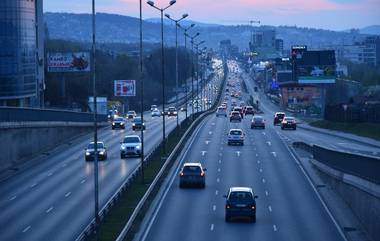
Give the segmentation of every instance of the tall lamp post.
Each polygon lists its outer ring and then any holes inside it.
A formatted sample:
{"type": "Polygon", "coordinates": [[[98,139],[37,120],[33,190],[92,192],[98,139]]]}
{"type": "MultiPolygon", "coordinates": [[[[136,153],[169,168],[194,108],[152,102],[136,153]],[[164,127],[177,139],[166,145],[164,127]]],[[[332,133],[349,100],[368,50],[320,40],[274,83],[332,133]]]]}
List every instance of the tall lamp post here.
{"type": "Polygon", "coordinates": [[[176,20],[172,18],[171,18],[169,14],[165,14],[166,17],[174,22],[176,26],[175,27],[175,31],[176,35],[175,39],[176,53],[176,104],[177,114],[176,118],[177,122],[177,129],[179,124],[178,105],[178,79],[179,75],[178,64],[178,30],[179,22],[189,16],[187,15],[189,14],[183,14],[182,17],[176,20]]]}
{"type": "MultiPolygon", "coordinates": [[[[179,27],[184,31],[184,44],[186,54],[187,52],[187,31],[188,31],[196,25],[194,23],[192,24],[186,28],[182,27],[179,23],[178,26],[179,27]]],[[[188,105],[188,96],[187,81],[186,76],[184,81],[185,83],[186,88],[185,86],[186,105],[185,112],[186,113],[185,115],[187,120],[188,114],[188,109],[187,111],[188,105]]]]}
{"type": "Polygon", "coordinates": [[[163,16],[164,11],[177,2],[175,1],[177,0],[170,0],[169,5],[163,8],[160,8],[155,6],[153,1],[148,1],[147,4],[156,9],[160,11],[161,17],[161,71],[162,91],[162,99],[163,105],[162,103],[163,113],[162,117],[163,121],[163,125],[162,129],[163,133],[163,153],[166,154],[166,145],[165,126],[165,80],[164,63],[165,65],[164,58],[164,39],[163,26],[164,28],[163,21],[163,16]]]}
{"type": "Polygon", "coordinates": [[[97,230],[97,228],[100,222],[99,213],[99,202],[98,181],[98,148],[97,144],[98,140],[97,131],[97,104],[96,81],[96,71],[95,73],[96,65],[96,47],[95,42],[96,44],[95,27],[95,0],[92,0],[92,68],[93,90],[93,103],[94,111],[93,109],[94,129],[94,198],[95,224],[95,230],[97,230]]]}
{"type": "MultiPolygon", "coordinates": [[[[198,59],[199,53],[199,46],[204,43],[206,42],[204,41],[202,41],[200,42],[196,44],[195,43],[196,49],[196,63],[197,73],[196,77],[197,83],[197,89],[196,94],[197,92],[197,99],[199,95],[199,57],[198,59]]],[[[201,97],[201,106],[203,106],[203,100],[201,97]]],[[[198,109],[199,109],[198,107],[197,111],[198,113],[198,109]]]]}
{"type": "MultiPolygon", "coordinates": [[[[141,98],[141,123],[144,123],[144,114],[143,116],[144,110],[144,85],[143,66],[143,44],[142,25],[142,0],[139,0],[139,9],[140,17],[139,21],[140,39],[140,74],[141,88],[140,92],[141,98]]],[[[141,128],[141,167],[142,183],[144,183],[144,128],[141,128]]]]}
{"type": "Polygon", "coordinates": [[[192,106],[192,117],[194,113],[194,42],[195,38],[199,36],[201,34],[199,33],[194,34],[196,35],[191,36],[186,33],[185,35],[191,39],[191,55],[192,69],[191,86],[192,86],[191,90],[192,106]]]}

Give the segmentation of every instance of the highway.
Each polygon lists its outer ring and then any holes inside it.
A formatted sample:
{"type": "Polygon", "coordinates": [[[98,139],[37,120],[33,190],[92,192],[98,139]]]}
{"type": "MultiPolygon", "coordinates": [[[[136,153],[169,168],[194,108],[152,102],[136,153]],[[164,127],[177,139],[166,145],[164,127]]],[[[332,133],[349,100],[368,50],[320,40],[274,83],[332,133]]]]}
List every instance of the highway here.
{"type": "MultiPolygon", "coordinates": [[[[92,139],[92,135],[88,135],[63,146],[45,158],[41,159],[39,163],[0,183],[0,240],[14,241],[31,240],[57,240],[68,241],[76,239],[94,217],[94,197],[93,162],[85,162],[84,157],[84,149],[92,139]]],[[[110,126],[99,130],[98,139],[104,142],[107,148],[108,156],[107,161],[99,161],[99,206],[102,207],[130,175],[140,163],[141,159],[137,158],[120,159],[120,143],[125,135],[134,134],[140,135],[140,131],[132,131],[131,123],[127,122],[125,130],[117,129],[112,131],[110,126]]],[[[145,141],[145,154],[149,153],[162,139],[162,117],[151,117],[150,111],[143,115],[146,122],[145,141]]],[[[166,117],[166,135],[176,127],[176,117],[166,117]]],[[[185,117],[185,112],[179,112],[179,120],[183,121],[185,117]]],[[[218,84],[219,80],[213,79],[212,84],[218,84]]],[[[188,108],[190,114],[192,108],[188,108]]]]}
{"type": "Polygon", "coordinates": [[[285,141],[281,136],[291,135],[300,131],[282,131],[279,126],[273,126],[271,117],[273,113],[266,113],[267,123],[265,130],[258,129],[250,130],[250,118],[244,118],[242,123],[230,123],[228,118],[211,115],[206,118],[199,130],[191,140],[179,162],[201,162],[206,169],[206,189],[179,189],[178,169],[170,178],[170,187],[153,213],[152,219],[148,220],[139,237],[143,240],[189,241],[194,240],[294,240],[317,240],[332,241],[345,240],[330,213],[324,206],[308,178],[288,148],[285,141]],[[224,214],[225,199],[223,196],[231,186],[251,186],[258,197],[257,202],[257,223],[250,223],[242,220],[229,223],[225,223],[224,214]],[[246,134],[244,146],[227,146],[227,133],[230,128],[242,128],[246,134]]]}

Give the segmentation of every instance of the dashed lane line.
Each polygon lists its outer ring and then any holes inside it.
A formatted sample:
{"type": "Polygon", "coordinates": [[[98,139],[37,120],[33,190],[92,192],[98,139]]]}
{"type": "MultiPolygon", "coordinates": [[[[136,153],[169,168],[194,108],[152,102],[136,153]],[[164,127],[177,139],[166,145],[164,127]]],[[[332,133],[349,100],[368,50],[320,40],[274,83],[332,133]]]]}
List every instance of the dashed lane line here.
{"type": "Polygon", "coordinates": [[[66,198],[70,196],[71,194],[71,192],[69,192],[65,194],[65,196],[66,198]]]}
{"type": "Polygon", "coordinates": [[[272,208],[269,204],[268,209],[271,213],[272,212],[272,208]]]}
{"type": "Polygon", "coordinates": [[[273,225],[273,229],[276,233],[277,232],[277,228],[276,225],[273,225]]]}
{"type": "Polygon", "coordinates": [[[15,196],[13,196],[8,200],[12,201],[16,199],[17,198],[16,194],[15,196]]]}
{"type": "Polygon", "coordinates": [[[269,196],[269,195],[268,191],[265,191],[265,195],[268,196],[269,196]]]}
{"type": "Polygon", "coordinates": [[[218,195],[218,190],[216,190],[215,193],[215,195],[218,195]]]}
{"type": "Polygon", "coordinates": [[[216,205],[213,205],[213,211],[216,211],[216,205]]]}
{"type": "Polygon", "coordinates": [[[46,212],[47,213],[51,212],[51,211],[55,208],[51,207],[47,209],[46,212]]]}
{"type": "Polygon", "coordinates": [[[212,232],[214,229],[214,224],[211,224],[210,229],[212,232]]]}
{"type": "Polygon", "coordinates": [[[28,226],[23,230],[21,231],[24,233],[28,231],[29,229],[30,231],[31,226],[30,225],[28,226]]]}

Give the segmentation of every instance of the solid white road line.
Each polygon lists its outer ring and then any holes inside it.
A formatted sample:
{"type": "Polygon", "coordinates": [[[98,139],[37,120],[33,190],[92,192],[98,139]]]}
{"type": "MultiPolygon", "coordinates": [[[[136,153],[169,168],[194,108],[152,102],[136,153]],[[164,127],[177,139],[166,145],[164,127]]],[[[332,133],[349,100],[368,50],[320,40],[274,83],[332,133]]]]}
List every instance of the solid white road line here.
{"type": "Polygon", "coordinates": [[[67,197],[71,195],[71,192],[69,192],[65,194],[65,197],[67,197]]]}
{"type": "Polygon", "coordinates": [[[47,213],[51,212],[51,211],[55,208],[51,207],[47,209],[46,212],[47,213]]]}
{"type": "Polygon", "coordinates": [[[28,231],[31,227],[32,226],[29,226],[25,228],[22,232],[24,233],[28,231]]]}

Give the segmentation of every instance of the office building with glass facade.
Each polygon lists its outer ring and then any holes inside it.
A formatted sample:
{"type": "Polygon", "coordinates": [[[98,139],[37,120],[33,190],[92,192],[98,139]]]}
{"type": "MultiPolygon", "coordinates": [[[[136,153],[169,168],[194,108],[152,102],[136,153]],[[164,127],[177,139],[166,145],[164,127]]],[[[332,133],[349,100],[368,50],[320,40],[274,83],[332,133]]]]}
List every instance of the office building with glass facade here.
{"type": "Polygon", "coordinates": [[[40,92],[44,77],[43,64],[43,21],[42,0],[1,0],[0,3],[0,106],[31,106],[33,107],[40,106],[40,92]]]}

